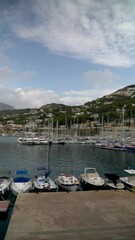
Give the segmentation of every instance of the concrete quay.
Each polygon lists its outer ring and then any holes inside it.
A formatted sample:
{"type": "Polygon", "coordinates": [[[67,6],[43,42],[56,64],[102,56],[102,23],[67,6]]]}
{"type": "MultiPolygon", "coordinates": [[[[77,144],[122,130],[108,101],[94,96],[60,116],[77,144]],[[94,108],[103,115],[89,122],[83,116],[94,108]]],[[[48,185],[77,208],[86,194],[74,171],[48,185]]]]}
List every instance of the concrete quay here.
{"type": "Polygon", "coordinates": [[[27,193],[18,195],[7,233],[5,239],[6,240],[73,240],[83,240],[81,239],[90,240],[131,240],[135,239],[135,194],[124,190],[118,191],[104,190],[106,191],[82,191],[66,193],[68,192],[44,193],[27,193]]]}

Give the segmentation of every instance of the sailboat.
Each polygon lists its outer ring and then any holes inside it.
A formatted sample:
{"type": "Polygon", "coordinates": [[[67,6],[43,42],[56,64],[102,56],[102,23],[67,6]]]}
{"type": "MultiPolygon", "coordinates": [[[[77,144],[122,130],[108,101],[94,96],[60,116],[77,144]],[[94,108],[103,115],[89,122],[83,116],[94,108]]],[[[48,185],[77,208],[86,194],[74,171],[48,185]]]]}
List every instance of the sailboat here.
{"type": "Polygon", "coordinates": [[[42,174],[38,176],[37,175],[33,181],[34,189],[34,190],[40,192],[40,191],[45,192],[55,192],[57,189],[57,187],[55,183],[49,176],[51,172],[50,169],[50,145],[48,141],[47,148],[47,153],[46,166],[44,167],[45,166],[38,167],[38,171],[42,172],[42,174]]]}

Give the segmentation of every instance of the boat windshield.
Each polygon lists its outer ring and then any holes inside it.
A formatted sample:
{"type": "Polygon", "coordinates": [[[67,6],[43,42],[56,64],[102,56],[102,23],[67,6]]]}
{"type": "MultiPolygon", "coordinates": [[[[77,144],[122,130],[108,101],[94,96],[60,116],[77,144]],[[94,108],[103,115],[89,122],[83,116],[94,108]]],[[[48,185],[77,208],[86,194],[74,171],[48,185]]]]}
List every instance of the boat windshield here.
{"type": "Polygon", "coordinates": [[[97,173],[96,169],[94,168],[85,168],[84,172],[87,173],[97,173]]]}

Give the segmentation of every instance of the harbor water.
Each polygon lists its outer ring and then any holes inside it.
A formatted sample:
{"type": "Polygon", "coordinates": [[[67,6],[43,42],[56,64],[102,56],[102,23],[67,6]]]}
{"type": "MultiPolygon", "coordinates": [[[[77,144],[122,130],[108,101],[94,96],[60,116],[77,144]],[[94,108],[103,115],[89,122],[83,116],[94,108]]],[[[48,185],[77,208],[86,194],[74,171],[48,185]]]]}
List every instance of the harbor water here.
{"type": "MultiPolygon", "coordinates": [[[[77,178],[82,173],[86,167],[95,167],[103,178],[105,173],[114,173],[120,176],[125,176],[124,169],[131,168],[135,168],[135,153],[131,152],[123,151],[108,150],[108,149],[93,148],[88,144],[66,144],[62,145],[56,144],[52,144],[50,147],[50,161],[51,177],[54,181],[59,174],[62,169],[68,173],[73,173],[77,178]]],[[[47,155],[47,145],[23,145],[17,142],[16,137],[0,137],[0,169],[4,169],[11,170],[11,176],[14,176],[16,170],[27,169],[32,179],[38,174],[37,169],[39,165],[46,165],[47,155]]],[[[5,219],[0,219],[0,240],[3,240],[6,232],[6,228],[7,228],[13,208],[11,207],[5,219]]]]}
{"type": "MultiPolygon", "coordinates": [[[[66,144],[62,145],[58,144],[52,144],[50,147],[50,160],[51,178],[55,179],[60,172],[63,168],[68,172],[73,172],[76,177],[77,177],[83,172],[85,167],[95,167],[103,178],[105,172],[112,172],[117,174],[120,176],[124,176],[124,169],[129,168],[135,168],[135,153],[132,152],[111,150],[107,149],[93,148],[88,144],[66,144]]],[[[38,166],[46,165],[47,155],[47,145],[24,145],[17,143],[17,139],[14,137],[0,137],[0,168],[3,169],[11,170],[11,175],[13,176],[17,170],[22,169],[27,169],[29,172],[31,178],[34,178],[38,174],[37,170],[38,166]]]]}

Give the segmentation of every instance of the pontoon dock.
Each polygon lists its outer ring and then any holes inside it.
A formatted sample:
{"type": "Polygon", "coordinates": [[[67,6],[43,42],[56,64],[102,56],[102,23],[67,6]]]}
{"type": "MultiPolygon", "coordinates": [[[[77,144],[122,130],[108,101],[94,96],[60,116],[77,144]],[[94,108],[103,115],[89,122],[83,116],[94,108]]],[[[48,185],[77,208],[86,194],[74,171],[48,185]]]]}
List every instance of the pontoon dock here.
{"type": "Polygon", "coordinates": [[[4,200],[0,201],[0,213],[7,212],[7,211],[9,207],[10,201],[8,200],[4,200]]]}

